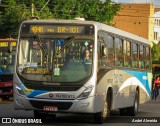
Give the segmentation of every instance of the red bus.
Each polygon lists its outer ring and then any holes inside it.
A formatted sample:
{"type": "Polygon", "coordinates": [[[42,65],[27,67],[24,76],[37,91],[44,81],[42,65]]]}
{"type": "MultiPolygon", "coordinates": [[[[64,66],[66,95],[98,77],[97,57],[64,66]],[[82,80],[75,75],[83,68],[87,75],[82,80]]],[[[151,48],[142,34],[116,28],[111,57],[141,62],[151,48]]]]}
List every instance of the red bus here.
{"type": "Polygon", "coordinates": [[[14,65],[15,53],[16,51],[17,39],[9,38],[5,38],[7,39],[0,39],[0,98],[5,99],[10,99],[8,98],[13,97],[13,79],[14,65]]]}

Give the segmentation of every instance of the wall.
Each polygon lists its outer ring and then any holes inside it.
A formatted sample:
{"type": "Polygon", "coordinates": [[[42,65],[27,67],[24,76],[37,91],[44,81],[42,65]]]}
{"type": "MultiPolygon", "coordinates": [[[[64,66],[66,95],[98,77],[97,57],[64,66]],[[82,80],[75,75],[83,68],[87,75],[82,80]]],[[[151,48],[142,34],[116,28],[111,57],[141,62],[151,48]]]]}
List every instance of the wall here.
{"type": "Polygon", "coordinates": [[[154,39],[154,5],[152,4],[121,4],[121,8],[117,16],[116,15],[112,23],[115,23],[115,26],[118,28],[126,31],[137,35],[147,39],[152,42],[154,39]]]}

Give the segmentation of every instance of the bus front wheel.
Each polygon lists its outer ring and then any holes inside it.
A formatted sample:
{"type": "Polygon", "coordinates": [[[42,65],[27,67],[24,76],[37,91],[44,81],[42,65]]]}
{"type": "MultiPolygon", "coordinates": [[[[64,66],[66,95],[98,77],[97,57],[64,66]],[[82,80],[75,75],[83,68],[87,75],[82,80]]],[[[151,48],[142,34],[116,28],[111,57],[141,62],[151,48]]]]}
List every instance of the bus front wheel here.
{"type": "Polygon", "coordinates": [[[108,117],[110,116],[111,102],[111,95],[109,94],[108,93],[107,98],[104,103],[104,107],[102,112],[99,112],[94,114],[95,122],[99,124],[102,124],[107,118],[108,117]]]}

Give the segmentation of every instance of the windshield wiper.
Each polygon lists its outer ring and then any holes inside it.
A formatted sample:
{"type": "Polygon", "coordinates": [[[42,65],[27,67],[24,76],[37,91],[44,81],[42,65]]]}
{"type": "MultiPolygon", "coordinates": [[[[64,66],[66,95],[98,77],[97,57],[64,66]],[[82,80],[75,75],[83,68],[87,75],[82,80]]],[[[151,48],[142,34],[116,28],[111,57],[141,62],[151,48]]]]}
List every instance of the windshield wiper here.
{"type": "Polygon", "coordinates": [[[62,48],[56,52],[56,58],[69,44],[77,37],[75,36],[70,36],[72,37],[68,37],[68,38],[64,40],[68,40],[62,48]]]}
{"type": "Polygon", "coordinates": [[[36,38],[39,46],[43,54],[44,61],[47,61],[47,54],[48,56],[47,50],[44,45],[39,36],[40,35],[36,35],[36,38]]]}

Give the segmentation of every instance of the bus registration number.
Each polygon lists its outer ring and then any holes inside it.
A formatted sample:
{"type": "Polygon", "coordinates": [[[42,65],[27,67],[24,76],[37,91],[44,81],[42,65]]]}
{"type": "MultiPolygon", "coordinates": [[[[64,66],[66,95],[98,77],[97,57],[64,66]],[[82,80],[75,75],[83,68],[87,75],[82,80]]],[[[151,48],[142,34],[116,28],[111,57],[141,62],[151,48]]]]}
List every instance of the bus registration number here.
{"type": "Polygon", "coordinates": [[[55,106],[44,106],[43,109],[45,111],[58,111],[58,108],[55,106]]]}

